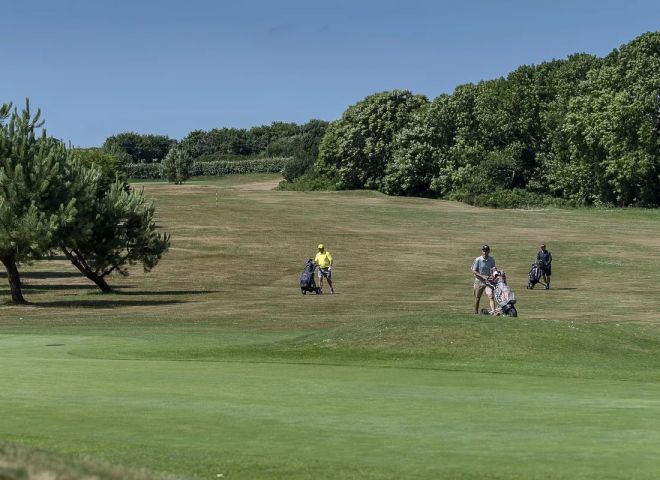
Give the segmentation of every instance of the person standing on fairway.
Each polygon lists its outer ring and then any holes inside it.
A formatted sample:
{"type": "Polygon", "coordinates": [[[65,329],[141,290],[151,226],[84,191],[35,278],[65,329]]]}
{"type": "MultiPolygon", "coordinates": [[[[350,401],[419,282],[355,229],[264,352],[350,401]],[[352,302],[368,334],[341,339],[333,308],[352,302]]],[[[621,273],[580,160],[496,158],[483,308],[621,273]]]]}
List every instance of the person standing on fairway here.
{"type": "Polygon", "coordinates": [[[331,279],[332,273],[333,258],[329,251],[326,250],[323,244],[318,244],[318,252],[315,257],[314,262],[319,268],[318,272],[319,282],[319,286],[322,290],[323,286],[323,279],[326,278],[328,283],[331,289],[331,294],[334,294],[334,291],[331,279]]]}
{"type": "Polygon", "coordinates": [[[551,270],[552,256],[550,252],[546,249],[546,244],[540,244],[540,250],[537,254],[537,258],[536,259],[542,271],[542,278],[545,285],[545,289],[550,289],[550,284],[551,270]]]}
{"type": "Polygon", "coordinates": [[[480,300],[482,295],[485,290],[488,297],[491,311],[495,310],[495,307],[493,295],[493,289],[486,285],[485,282],[491,274],[492,269],[496,267],[495,259],[489,255],[490,253],[490,249],[489,245],[485,244],[482,247],[482,255],[476,257],[472,265],[472,272],[474,276],[473,292],[474,296],[474,313],[478,315],[480,300]]]}

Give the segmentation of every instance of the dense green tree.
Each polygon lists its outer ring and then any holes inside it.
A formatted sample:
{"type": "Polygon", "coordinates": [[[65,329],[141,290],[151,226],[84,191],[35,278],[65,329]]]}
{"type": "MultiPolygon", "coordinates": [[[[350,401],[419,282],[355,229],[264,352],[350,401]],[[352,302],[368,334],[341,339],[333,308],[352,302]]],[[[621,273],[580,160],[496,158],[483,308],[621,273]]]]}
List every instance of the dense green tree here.
{"type": "Polygon", "coordinates": [[[568,156],[559,157],[552,174],[568,164],[570,170],[575,165],[581,166],[594,186],[588,189],[587,177],[581,185],[593,201],[626,205],[657,206],[660,202],[660,163],[657,134],[660,87],[660,32],[644,34],[618,50],[613,51],[605,60],[601,68],[593,70],[583,84],[581,94],[570,102],[564,129],[569,141],[568,156]]]}
{"type": "Polygon", "coordinates": [[[252,154],[259,154],[264,153],[270,156],[290,155],[297,146],[296,141],[301,132],[301,127],[294,123],[278,122],[274,122],[270,125],[264,125],[251,128],[247,133],[248,141],[252,154]]]}
{"type": "Polygon", "coordinates": [[[108,137],[103,144],[103,149],[116,155],[120,161],[127,163],[148,162],[160,162],[176,143],[177,141],[163,135],[143,135],[133,132],[126,132],[108,137]]]}
{"type": "Polygon", "coordinates": [[[273,124],[254,127],[248,130],[233,128],[218,128],[207,131],[197,130],[190,132],[181,142],[181,146],[195,159],[206,156],[233,155],[253,156],[258,155],[281,156],[290,156],[298,147],[299,137],[301,133],[299,126],[294,123],[274,122],[273,124]]]}
{"type": "Polygon", "coordinates": [[[525,187],[534,170],[535,164],[535,155],[541,135],[540,118],[540,105],[535,87],[535,68],[526,66],[518,69],[506,78],[481,82],[476,86],[456,91],[455,96],[468,94],[467,98],[450,99],[449,105],[455,116],[456,122],[455,135],[450,154],[456,170],[462,169],[461,175],[453,175],[452,188],[458,190],[469,190],[476,193],[484,193],[499,188],[525,187]]]}
{"type": "MultiPolygon", "coordinates": [[[[114,272],[126,275],[131,264],[142,263],[146,272],[154,267],[169,246],[169,235],[156,232],[153,205],[145,200],[142,192],[135,192],[116,174],[113,156],[104,151],[67,149],[64,143],[47,136],[45,130],[41,131],[40,112],[32,115],[28,103],[21,113],[14,109],[8,122],[0,121],[0,258],[8,273],[12,302],[24,303],[18,267],[19,262],[25,262],[57,249],[61,250],[83,274],[92,280],[104,291],[110,290],[105,277],[114,272]]],[[[4,119],[8,111],[7,105],[0,107],[0,119],[4,119]]]]}
{"type": "Polygon", "coordinates": [[[249,144],[247,132],[243,129],[227,128],[217,128],[209,131],[197,130],[190,132],[181,142],[181,148],[194,159],[204,156],[217,154],[232,155],[248,155],[253,153],[249,144]]]}
{"type": "Polygon", "coordinates": [[[264,154],[268,157],[292,157],[299,151],[302,149],[302,135],[298,134],[296,135],[279,138],[269,143],[264,154]]]}
{"type": "Polygon", "coordinates": [[[177,184],[182,184],[191,177],[193,165],[193,157],[183,148],[175,145],[166,156],[162,163],[162,167],[163,177],[167,179],[169,182],[177,184]]]}
{"type": "Polygon", "coordinates": [[[85,195],[94,179],[86,176],[85,172],[75,160],[70,150],[60,141],[47,137],[45,130],[38,131],[43,124],[40,120],[40,111],[32,115],[28,101],[20,114],[15,108],[8,122],[0,123],[0,258],[7,271],[13,303],[25,303],[17,264],[39,256],[50,250],[57,241],[59,233],[74,220],[76,213],[76,197],[85,195]]]}
{"type": "Polygon", "coordinates": [[[422,194],[433,193],[444,195],[460,192],[470,195],[479,195],[503,188],[507,189],[531,187],[542,193],[546,188],[539,162],[556,143],[557,136],[552,130],[563,124],[568,101],[585,79],[588,71],[600,64],[594,56],[576,55],[566,60],[557,60],[534,66],[522,66],[504,78],[459,86],[452,95],[442,95],[426,108],[420,110],[405,128],[394,137],[394,158],[387,168],[386,191],[393,194],[422,194]]]}
{"type": "Polygon", "coordinates": [[[310,173],[314,166],[318,158],[319,146],[329,123],[321,120],[313,119],[300,127],[300,134],[293,138],[298,138],[295,150],[293,151],[291,160],[286,165],[282,173],[285,180],[292,181],[301,176],[310,173]]]}
{"type": "Polygon", "coordinates": [[[102,147],[105,150],[114,154],[121,154],[123,153],[128,161],[127,163],[133,163],[137,162],[141,159],[142,143],[142,136],[134,132],[126,132],[108,137],[105,141],[102,147]]]}
{"type": "Polygon", "coordinates": [[[108,190],[113,183],[117,180],[123,181],[127,181],[127,176],[120,162],[116,156],[105,150],[97,148],[89,148],[85,149],[74,149],[74,155],[81,161],[82,165],[88,168],[97,168],[101,174],[100,182],[103,190],[108,190]]]}
{"type": "Polygon", "coordinates": [[[172,147],[176,145],[177,141],[165,135],[158,135],[149,134],[145,135],[142,135],[142,142],[140,156],[140,160],[144,160],[154,162],[159,162],[163,160],[172,147]]]}
{"type": "Polygon", "coordinates": [[[362,188],[383,189],[387,166],[393,159],[393,137],[407,125],[415,112],[428,102],[426,98],[407,91],[396,90],[389,92],[384,92],[369,96],[362,101],[348,108],[339,120],[329,125],[319,148],[318,171],[333,180],[339,188],[362,188]]]}
{"type": "Polygon", "coordinates": [[[154,217],[155,213],[154,205],[146,200],[142,191],[137,192],[129,188],[124,181],[117,180],[107,190],[100,181],[96,184],[98,189],[87,196],[80,207],[74,221],[70,224],[59,242],[58,247],[79,271],[97,285],[103,293],[113,290],[107,282],[108,275],[116,272],[122,275],[128,275],[128,267],[138,263],[142,264],[145,272],[150,271],[159,261],[170,245],[170,235],[158,233],[154,217]]]}
{"type": "Polygon", "coordinates": [[[439,177],[446,171],[449,161],[448,153],[455,137],[455,122],[449,106],[449,96],[442,95],[429,104],[424,106],[414,115],[409,124],[394,137],[394,149],[392,162],[388,166],[385,181],[385,191],[390,194],[401,195],[426,195],[433,191],[442,194],[446,186],[440,186],[439,177]]]}

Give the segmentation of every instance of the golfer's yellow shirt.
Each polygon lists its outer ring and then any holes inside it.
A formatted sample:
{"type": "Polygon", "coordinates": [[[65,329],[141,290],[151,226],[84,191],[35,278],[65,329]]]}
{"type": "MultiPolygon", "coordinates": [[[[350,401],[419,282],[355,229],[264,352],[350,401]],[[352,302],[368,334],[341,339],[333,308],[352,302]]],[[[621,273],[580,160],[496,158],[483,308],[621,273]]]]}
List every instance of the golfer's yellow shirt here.
{"type": "Polygon", "coordinates": [[[331,252],[326,251],[323,253],[320,252],[316,254],[314,261],[321,268],[328,268],[332,263],[332,257],[330,253],[331,252]]]}

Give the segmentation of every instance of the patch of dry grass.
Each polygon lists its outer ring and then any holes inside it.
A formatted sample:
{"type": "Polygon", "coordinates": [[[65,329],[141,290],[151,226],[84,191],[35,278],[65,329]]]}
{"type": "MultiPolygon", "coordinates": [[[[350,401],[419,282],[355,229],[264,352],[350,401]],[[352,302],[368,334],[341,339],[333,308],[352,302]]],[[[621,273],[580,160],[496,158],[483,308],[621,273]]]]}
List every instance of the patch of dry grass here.
{"type": "Polygon", "coordinates": [[[98,294],[66,261],[40,261],[23,268],[29,307],[0,306],[0,323],[8,327],[48,321],[55,325],[96,325],[111,317],[129,323],[187,322],[193,325],[232,325],[237,317],[243,325],[301,328],[310,312],[323,317],[322,323],[338,325],[360,321],[363,315],[397,316],[403,307],[421,315],[469,314],[471,310],[471,285],[470,266],[482,243],[489,243],[499,266],[507,271],[509,281],[519,297],[519,312],[527,319],[587,322],[656,322],[660,301],[653,293],[657,272],[648,255],[660,246],[660,225],[656,211],[542,210],[489,210],[446,201],[389,197],[372,192],[281,192],[272,190],[279,178],[262,176],[256,182],[245,177],[233,184],[227,180],[180,186],[154,183],[145,184],[145,193],[156,201],[159,222],[172,236],[172,248],[153,272],[146,274],[135,268],[129,278],[114,277],[111,282],[119,293],[107,296],[98,294]],[[335,257],[334,278],[338,295],[318,298],[300,296],[297,280],[307,258],[314,256],[318,242],[324,242],[335,257]],[[555,257],[553,291],[526,291],[527,273],[541,241],[545,241],[555,257]],[[216,208],[215,191],[220,199],[216,208]]]}
{"type": "Polygon", "coordinates": [[[57,454],[16,444],[0,442],[0,479],[5,480],[152,480],[175,480],[181,477],[159,474],[143,469],[130,469],[112,465],[106,462],[88,457],[79,458],[57,454]]]}

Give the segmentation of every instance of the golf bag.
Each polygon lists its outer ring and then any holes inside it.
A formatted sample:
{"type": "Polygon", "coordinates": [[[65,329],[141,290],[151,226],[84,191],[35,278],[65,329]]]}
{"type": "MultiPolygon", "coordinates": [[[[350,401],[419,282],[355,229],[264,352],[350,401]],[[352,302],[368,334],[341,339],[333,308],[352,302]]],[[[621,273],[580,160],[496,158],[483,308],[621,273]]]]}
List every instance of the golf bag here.
{"type": "Polygon", "coordinates": [[[317,294],[321,293],[320,287],[317,287],[314,276],[314,274],[316,267],[312,259],[309,259],[306,264],[305,270],[301,273],[300,282],[301,293],[305,294],[308,292],[313,292],[317,294]]]}
{"type": "Polygon", "coordinates": [[[493,289],[495,309],[491,311],[487,309],[482,309],[481,313],[491,315],[503,315],[511,317],[517,317],[517,311],[515,306],[516,302],[516,298],[515,293],[511,290],[506,281],[506,276],[504,272],[495,270],[492,276],[485,281],[486,285],[493,289]]]}
{"type": "Polygon", "coordinates": [[[527,289],[533,289],[536,284],[540,283],[543,285],[545,285],[541,280],[543,272],[543,268],[539,262],[535,262],[532,266],[530,272],[529,270],[527,289]]]}

